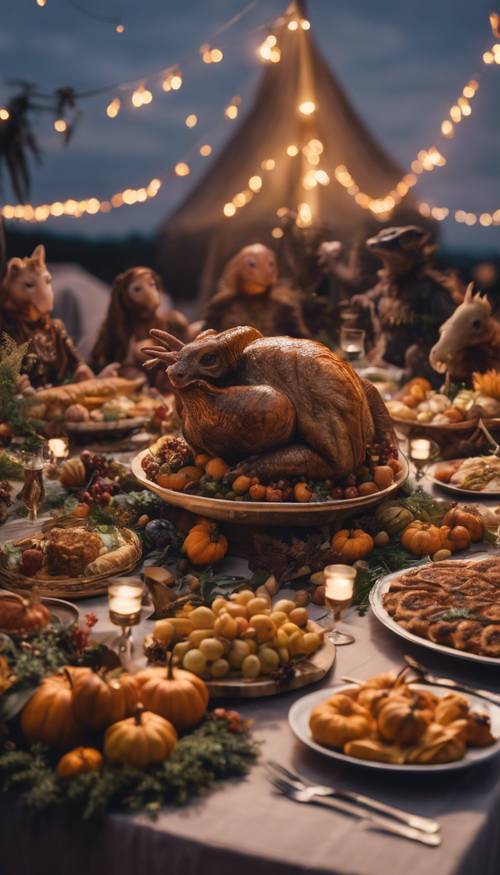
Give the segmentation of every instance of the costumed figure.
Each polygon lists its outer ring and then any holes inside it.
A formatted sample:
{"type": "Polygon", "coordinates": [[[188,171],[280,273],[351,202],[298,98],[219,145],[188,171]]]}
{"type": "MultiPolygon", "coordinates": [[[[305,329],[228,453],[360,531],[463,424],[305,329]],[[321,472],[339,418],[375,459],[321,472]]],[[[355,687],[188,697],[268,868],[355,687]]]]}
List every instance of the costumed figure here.
{"type": "MultiPolygon", "coordinates": [[[[148,267],[134,267],[117,276],[113,283],[108,311],[91,354],[91,365],[96,368],[101,368],[111,361],[120,362],[119,375],[128,378],[134,378],[143,375],[142,365],[144,361],[141,348],[149,343],[149,331],[153,328],[164,329],[183,340],[187,340],[188,322],[180,312],[171,310],[162,314],[160,310],[162,285],[160,277],[148,267]]],[[[161,382],[160,375],[152,372],[150,380],[155,385],[161,382]]]]}
{"type": "Polygon", "coordinates": [[[23,368],[24,377],[21,387],[23,391],[30,388],[36,389],[50,385],[59,385],[65,381],[81,381],[95,376],[90,368],[86,365],[68,334],[62,321],[51,317],[54,301],[51,276],[46,267],[44,246],[38,245],[31,256],[23,258],[14,257],[9,260],[0,287],[0,331],[6,332],[19,344],[29,342],[28,352],[23,368]]]}
{"type": "Polygon", "coordinates": [[[352,297],[352,304],[361,308],[374,310],[375,326],[380,335],[369,356],[374,364],[389,363],[405,369],[406,376],[423,375],[433,376],[428,365],[428,355],[432,346],[436,342],[441,324],[451,316],[455,304],[463,300],[463,290],[456,276],[443,274],[429,263],[428,232],[415,226],[386,228],[367,240],[368,249],[379,257],[383,264],[377,284],[367,293],[352,297]]]}
{"type": "Polygon", "coordinates": [[[264,337],[252,326],[240,326],[220,333],[207,331],[186,346],[162,331],[153,331],[152,336],[162,345],[145,350],[153,356],[168,365],[167,374],[177,399],[185,438],[193,449],[232,460],[236,471],[271,481],[282,477],[303,476],[315,479],[345,477],[364,462],[367,445],[373,440],[395,447],[396,443],[389,414],[375,386],[361,379],[350,365],[322,344],[311,340],[286,337],[264,337]]]}
{"type": "Polygon", "coordinates": [[[298,295],[287,283],[279,281],[276,258],[274,252],[264,245],[257,243],[242,248],[227,264],[221,278],[219,290],[209,302],[205,316],[204,327],[220,331],[243,324],[251,325],[266,336],[281,334],[293,337],[309,337],[309,331],[304,321],[298,295]]]}
{"type": "Polygon", "coordinates": [[[458,306],[453,314],[440,328],[439,339],[431,349],[429,357],[430,364],[436,372],[447,375],[453,382],[470,382],[473,372],[483,373],[491,369],[500,370],[500,323],[492,317],[492,307],[486,295],[474,294],[472,282],[467,289],[464,301],[458,306]]]}

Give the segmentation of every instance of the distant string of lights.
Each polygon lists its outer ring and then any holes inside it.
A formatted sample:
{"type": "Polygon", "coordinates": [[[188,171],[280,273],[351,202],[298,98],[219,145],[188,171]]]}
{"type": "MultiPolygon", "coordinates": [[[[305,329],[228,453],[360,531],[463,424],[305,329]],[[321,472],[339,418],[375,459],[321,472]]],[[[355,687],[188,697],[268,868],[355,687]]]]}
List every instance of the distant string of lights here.
{"type": "MultiPolygon", "coordinates": [[[[279,158],[263,158],[256,173],[249,177],[245,186],[223,205],[222,213],[229,220],[263,190],[265,175],[275,170],[279,162],[289,158],[300,157],[305,168],[301,180],[306,196],[296,207],[295,220],[298,227],[310,227],[313,222],[313,211],[307,193],[319,186],[328,186],[331,180],[328,173],[319,166],[324,147],[320,140],[312,137],[302,146],[290,143],[279,158]]],[[[85,214],[107,213],[114,209],[147,201],[156,196],[162,184],[162,178],[154,178],[144,187],[137,189],[127,188],[104,200],[94,197],[82,200],[74,198],[37,205],[27,204],[5,205],[0,211],[4,218],[32,222],[43,222],[53,217],[68,216],[78,218],[85,214]]],[[[421,174],[446,165],[446,157],[434,146],[419,150],[408,171],[387,194],[375,198],[362,191],[344,163],[334,168],[335,179],[361,208],[368,210],[381,221],[388,219],[395,208],[416,184],[421,174]]],[[[500,225],[500,210],[478,213],[435,206],[422,202],[418,207],[421,215],[443,221],[450,218],[469,226],[478,225],[485,227],[500,225]]],[[[454,138],[456,125],[472,112],[471,102],[479,89],[478,80],[470,79],[440,125],[440,135],[446,139],[454,138]]],[[[257,4],[255,0],[222,26],[211,39],[199,48],[202,63],[220,63],[224,57],[223,51],[213,44],[213,39],[232,25],[257,4]]],[[[153,102],[153,92],[147,83],[159,73],[131,83],[123,83],[113,89],[130,91],[130,103],[136,109],[153,102]]],[[[281,51],[276,34],[270,32],[257,49],[258,57],[265,63],[280,63],[281,51]]],[[[178,91],[184,83],[180,63],[160,71],[162,91],[178,91]]],[[[311,25],[307,19],[295,16],[292,11],[276,20],[273,25],[286,26],[289,31],[308,31],[311,25]]],[[[302,99],[296,108],[300,116],[311,117],[318,109],[310,93],[307,99],[302,99]]],[[[224,109],[224,117],[232,121],[238,117],[241,98],[235,95],[224,109]]],[[[115,95],[105,108],[110,119],[117,117],[123,105],[123,99],[115,95]]],[[[500,43],[496,43],[482,56],[485,64],[500,63],[500,43]]],[[[192,170],[187,160],[180,160],[170,170],[176,177],[187,177],[192,170]]],[[[212,146],[206,141],[195,147],[202,158],[212,154],[212,146]]],[[[196,127],[199,120],[196,113],[188,113],[183,122],[190,129],[196,127]]],[[[490,19],[493,33],[500,38],[494,28],[500,29],[500,16],[492,12],[490,19]]],[[[67,127],[63,118],[53,122],[56,132],[64,133],[67,127]]],[[[270,232],[275,239],[283,236],[283,229],[277,225],[270,232]]],[[[9,118],[8,110],[0,107],[0,122],[9,118]]],[[[286,206],[276,210],[279,217],[290,211],[286,206]]]]}

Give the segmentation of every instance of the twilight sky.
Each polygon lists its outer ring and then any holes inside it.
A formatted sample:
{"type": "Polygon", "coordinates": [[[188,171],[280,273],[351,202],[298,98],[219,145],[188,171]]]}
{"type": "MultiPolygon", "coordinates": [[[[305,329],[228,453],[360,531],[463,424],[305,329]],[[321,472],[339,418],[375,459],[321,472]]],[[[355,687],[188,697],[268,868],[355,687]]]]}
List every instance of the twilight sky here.
{"type": "MultiPolygon", "coordinates": [[[[198,49],[219,27],[245,6],[244,0],[48,0],[44,9],[31,0],[1,0],[0,61],[0,102],[5,103],[11,91],[5,80],[20,78],[32,82],[45,91],[68,84],[82,90],[133,80],[180,62],[185,81],[181,91],[164,94],[160,89],[161,76],[149,80],[155,100],[137,111],[126,106],[115,120],[108,120],[104,110],[118,89],[82,102],[83,114],[70,146],[64,150],[48,116],[37,121],[37,131],[45,152],[43,166],[34,170],[33,203],[95,196],[104,198],[129,186],[138,187],[165,173],[179,160],[190,160],[193,173],[182,180],[170,176],[155,201],[116,210],[107,215],[49,220],[46,229],[85,235],[121,235],[133,231],[151,233],[211,161],[196,154],[200,143],[210,142],[215,152],[237,123],[224,120],[223,109],[234,94],[242,96],[241,113],[245,112],[261,69],[255,50],[269,30],[264,26],[283,10],[286,0],[258,0],[246,16],[212,42],[224,51],[224,62],[210,66],[200,63],[198,49]],[[77,10],[73,4],[125,22],[125,33],[117,36],[112,25],[89,18],[77,10]],[[200,123],[191,131],[182,124],[186,114],[197,113],[200,123]]],[[[309,13],[315,37],[358,111],[384,146],[406,168],[420,148],[436,143],[441,122],[469,79],[479,74],[481,87],[473,103],[472,116],[461,121],[454,139],[443,143],[448,165],[421,177],[415,194],[436,205],[479,212],[500,209],[500,67],[481,63],[482,54],[493,42],[487,16],[491,4],[480,0],[309,0],[309,13]]],[[[500,228],[463,227],[450,220],[442,223],[443,242],[451,247],[500,253],[500,228]]],[[[6,202],[14,200],[4,180],[6,202]]]]}

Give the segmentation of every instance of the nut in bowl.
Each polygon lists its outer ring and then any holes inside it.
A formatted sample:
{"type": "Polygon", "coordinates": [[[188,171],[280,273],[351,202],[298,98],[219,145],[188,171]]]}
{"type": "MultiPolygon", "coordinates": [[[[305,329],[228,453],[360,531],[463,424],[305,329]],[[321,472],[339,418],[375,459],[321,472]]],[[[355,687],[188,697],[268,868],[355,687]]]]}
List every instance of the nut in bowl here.
{"type": "Polygon", "coordinates": [[[443,693],[442,688],[407,681],[403,673],[387,672],[370,678],[356,685],[348,685],[332,690],[328,698],[322,690],[296,701],[290,712],[289,720],[294,733],[310,747],[336,759],[375,768],[413,772],[446,770],[465,767],[495,755],[499,750],[500,720],[500,707],[457,693],[443,693]]]}

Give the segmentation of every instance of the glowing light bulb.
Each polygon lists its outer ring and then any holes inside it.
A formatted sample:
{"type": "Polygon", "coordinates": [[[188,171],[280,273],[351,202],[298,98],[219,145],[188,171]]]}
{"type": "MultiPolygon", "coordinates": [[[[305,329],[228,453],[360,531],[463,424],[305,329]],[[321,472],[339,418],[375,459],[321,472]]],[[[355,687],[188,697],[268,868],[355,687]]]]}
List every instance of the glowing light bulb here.
{"type": "Polygon", "coordinates": [[[323,170],[316,170],[315,173],[315,177],[318,182],[323,186],[327,186],[330,182],[330,178],[327,172],[323,170]]]}
{"type": "Polygon", "coordinates": [[[233,197],[232,202],[236,208],[240,208],[244,206],[247,202],[247,197],[245,192],[239,192],[233,197]]]}
{"type": "Polygon", "coordinates": [[[41,8],[42,8],[46,6],[47,0],[36,0],[36,4],[41,8]]]}
{"type": "Polygon", "coordinates": [[[453,105],[450,110],[450,118],[451,118],[453,122],[458,123],[461,121],[462,113],[460,107],[457,105],[453,105]]]}
{"type": "Polygon", "coordinates": [[[120,110],[121,106],[121,102],[120,98],[116,97],[109,103],[106,109],[106,113],[109,118],[115,118],[118,114],[120,110]]]}
{"type": "Polygon", "coordinates": [[[195,127],[198,121],[198,118],[196,114],[189,114],[185,119],[185,124],[188,128],[192,128],[195,127]]]}
{"type": "Polygon", "coordinates": [[[230,120],[234,120],[238,115],[238,106],[235,104],[229,104],[225,109],[224,114],[226,118],[230,120]]]}
{"type": "Polygon", "coordinates": [[[485,227],[489,226],[493,224],[493,217],[488,213],[484,213],[480,215],[479,220],[480,224],[485,227]]]}
{"type": "Polygon", "coordinates": [[[10,115],[9,111],[5,108],[3,107],[1,108],[0,109],[0,119],[1,121],[5,121],[9,119],[10,115]]]}
{"type": "Polygon", "coordinates": [[[463,92],[462,92],[464,97],[470,99],[474,97],[475,95],[475,91],[470,84],[464,87],[463,92]]]}
{"type": "Polygon", "coordinates": [[[312,212],[310,207],[308,203],[303,202],[298,205],[296,223],[298,227],[309,227],[312,223],[312,212]]]}
{"type": "Polygon", "coordinates": [[[208,144],[204,144],[200,147],[199,151],[200,155],[204,157],[208,157],[212,152],[212,147],[208,144]]]}
{"type": "Polygon", "coordinates": [[[234,216],[236,212],[236,208],[234,204],[230,202],[225,203],[225,204],[223,208],[223,212],[226,217],[230,217],[234,216]]]}
{"type": "Polygon", "coordinates": [[[262,187],[263,182],[261,176],[255,175],[249,178],[248,184],[250,189],[255,192],[259,191],[262,187]]]}
{"type": "Polygon", "coordinates": [[[168,92],[172,90],[177,91],[182,87],[183,81],[181,73],[177,71],[177,72],[168,74],[165,78],[162,83],[162,87],[165,92],[168,92]]]}
{"type": "Polygon", "coordinates": [[[122,24],[120,23],[116,25],[115,29],[116,33],[121,34],[125,31],[125,26],[122,24]]]}
{"type": "Polygon", "coordinates": [[[494,62],[495,58],[492,52],[488,51],[486,51],[483,55],[482,57],[485,64],[491,64],[494,62]]]}
{"type": "Polygon", "coordinates": [[[277,226],[278,227],[273,227],[271,231],[271,234],[273,238],[278,239],[282,238],[284,236],[284,232],[283,229],[277,226]]]}
{"type": "Polygon", "coordinates": [[[291,31],[297,31],[299,26],[297,21],[293,19],[288,24],[288,29],[291,31]]]}
{"type": "Polygon", "coordinates": [[[299,152],[298,146],[292,144],[287,147],[286,152],[288,156],[293,157],[297,156],[299,152]]]}
{"type": "Polygon", "coordinates": [[[66,121],[63,119],[58,119],[54,121],[54,129],[59,133],[64,133],[67,129],[68,126],[66,121]]]}
{"type": "Polygon", "coordinates": [[[175,166],[174,171],[177,176],[183,177],[189,175],[190,171],[190,168],[188,164],[184,162],[178,162],[175,166]]]}
{"type": "Polygon", "coordinates": [[[451,139],[454,135],[454,126],[450,120],[444,120],[441,125],[441,133],[446,137],[451,139]]]}
{"type": "Polygon", "coordinates": [[[310,29],[311,25],[309,20],[305,19],[303,19],[300,21],[300,25],[302,29],[306,31],[310,29]]]}
{"type": "Polygon", "coordinates": [[[308,116],[314,113],[316,109],[316,105],[314,101],[308,100],[301,103],[298,108],[300,113],[304,115],[308,116]]]}
{"type": "Polygon", "coordinates": [[[275,167],[275,163],[274,159],[264,159],[261,163],[261,168],[267,171],[272,171],[275,167]]]}

